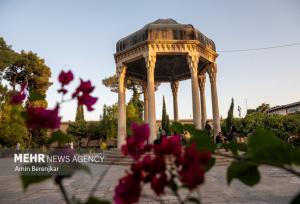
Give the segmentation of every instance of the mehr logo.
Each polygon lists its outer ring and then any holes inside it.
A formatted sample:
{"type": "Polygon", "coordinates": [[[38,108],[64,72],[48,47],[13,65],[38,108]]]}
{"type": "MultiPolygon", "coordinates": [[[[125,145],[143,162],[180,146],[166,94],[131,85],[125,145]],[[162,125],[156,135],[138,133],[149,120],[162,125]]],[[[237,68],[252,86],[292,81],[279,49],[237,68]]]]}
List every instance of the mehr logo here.
{"type": "Polygon", "coordinates": [[[14,162],[17,163],[17,162],[22,163],[34,163],[32,162],[39,163],[44,163],[46,162],[45,158],[45,154],[35,154],[26,153],[22,154],[14,154],[14,162]]]}

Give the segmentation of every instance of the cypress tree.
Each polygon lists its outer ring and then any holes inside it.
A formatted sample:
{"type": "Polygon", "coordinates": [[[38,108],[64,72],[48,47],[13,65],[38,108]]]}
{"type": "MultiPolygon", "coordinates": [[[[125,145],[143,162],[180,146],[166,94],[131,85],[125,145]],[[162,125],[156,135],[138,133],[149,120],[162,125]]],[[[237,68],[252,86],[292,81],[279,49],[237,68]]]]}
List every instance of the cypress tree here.
{"type": "Polygon", "coordinates": [[[75,120],[76,122],[79,121],[84,121],[84,112],[83,105],[78,105],[77,108],[75,120]]]}
{"type": "Polygon", "coordinates": [[[168,125],[169,127],[168,122],[168,117],[166,107],[165,101],[165,97],[163,95],[163,101],[162,116],[162,123],[161,121],[162,130],[165,130],[167,134],[169,128],[168,125]]]}
{"type": "Polygon", "coordinates": [[[230,108],[229,108],[227,117],[226,122],[226,129],[227,135],[231,135],[231,133],[233,122],[233,118],[234,104],[234,100],[232,97],[230,108]]]}

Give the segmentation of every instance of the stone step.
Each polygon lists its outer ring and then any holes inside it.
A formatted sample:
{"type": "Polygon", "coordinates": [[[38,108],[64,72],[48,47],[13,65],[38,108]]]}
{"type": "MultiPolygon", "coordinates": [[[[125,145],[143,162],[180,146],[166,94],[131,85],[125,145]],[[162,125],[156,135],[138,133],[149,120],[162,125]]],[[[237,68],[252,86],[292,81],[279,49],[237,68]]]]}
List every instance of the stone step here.
{"type": "MultiPolygon", "coordinates": [[[[104,160],[104,162],[100,164],[108,165],[112,165],[110,164],[117,165],[128,166],[132,164],[135,161],[129,156],[124,156],[120,150],[116,149],[112,149],[104,152],[103,153],[105,157],[104,160]]],[[[231,159],[224,157],[220,156],[216,156],[216,165],[228,165],[231,161],[231,159]]],[[[230,155],[230,153],[225,150],[222,149],[217,151],[221,152],[221,153],[230,155]]],[[[150,155],[155,155],[152,153],[150,153],[150,155]]]]}

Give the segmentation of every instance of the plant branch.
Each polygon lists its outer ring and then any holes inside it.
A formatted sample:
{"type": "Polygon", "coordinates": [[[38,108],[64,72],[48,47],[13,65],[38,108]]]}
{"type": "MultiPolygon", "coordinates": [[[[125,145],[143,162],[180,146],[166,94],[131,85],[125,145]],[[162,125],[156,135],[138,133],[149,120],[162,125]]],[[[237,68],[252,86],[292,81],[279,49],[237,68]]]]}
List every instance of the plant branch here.
{"type": "MultiPolygon", "coordinates": [[[[300,177],[300,172],[299,172],[288,166],[286,166],[270,162],[263,162],[265,163],[261,163],[269,166],[271,166],[276,167],[284,170],[299,177],[300,177]]],[[[243,157],[231,155],[226,154],[218,152],[215,152],[214,155],[222,156],[227,158],[234,159],[240,161],[244,159],[243,157]]],[[[251,161],[246,160],[244,161],[252,164],[257,165],[259,164],[256,163],[251,161]]]]}
{"type": "Polygon", "coordinates": [[[62,183],[62,182],[61,178],[58,182],[56,182],[60,189],[60,191],[61,191],[65,201],[67,204],[71,204],[71,203],[69,199],[66,191],[62,183]]]}

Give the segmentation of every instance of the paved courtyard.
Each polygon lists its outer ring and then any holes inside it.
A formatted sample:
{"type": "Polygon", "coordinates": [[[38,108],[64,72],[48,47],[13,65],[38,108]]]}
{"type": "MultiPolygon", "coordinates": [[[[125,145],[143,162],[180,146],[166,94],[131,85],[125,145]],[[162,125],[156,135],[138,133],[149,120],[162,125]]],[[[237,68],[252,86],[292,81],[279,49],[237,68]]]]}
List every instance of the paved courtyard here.
{"type": "MultiPolygon", "coordinates": [[[[205,204],[209,203],[224,204],[287,204],[294,195],[300,191],[300,179],[280,170],[268,167],[261,168],[262,172],[262,182],[253,188],[249,188],[238,181],[234,181],[230,187],[227,187],[225,177],[227,167],[223,165],[214,167],[207,175],[205,184],[200,188],[202,201],[205,204]]],[[[58,203],[56,204],[64,203],[61,195],[57,187],[50,181],[43,182],[29,187],[27,191],[23,192],[19,178],[13,171],[14,166],[12,159],[4,158],[0,158],[0,204],[7,204],[14,203],[23,204],[27,203],[34,204],[44,203],[42,204],[58,203]]],[[[90,167],[94,176],[92,177],[83,173],[77,173],[73,178],[65,180],[65,185],[68,192],[73,195],[83,200],[87,197],[92,188],[95,184],[97,179],[108,166],[96,164],[91,164],[90,167]]],[[[113,197],[114,187],[120,177],[124,174],[124,170],[129,167],[121,166],[112,166],[100,185],[97,189],[95,195],[99,197],[110,199],[113,197]]],[[[177,203],[175,197],[166,194],[163,198],[164,203],[177,203]]],[[[142,199],[140,203],[159,203],[147,197],[142,199]]],[[[145,193],[147,194],[147,189],[145,193]]]]}

